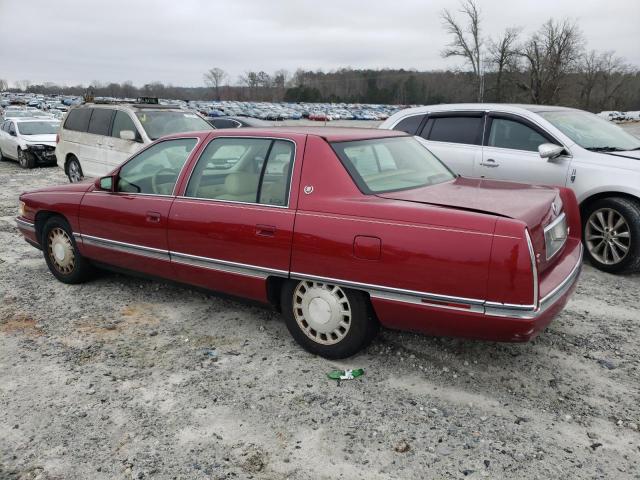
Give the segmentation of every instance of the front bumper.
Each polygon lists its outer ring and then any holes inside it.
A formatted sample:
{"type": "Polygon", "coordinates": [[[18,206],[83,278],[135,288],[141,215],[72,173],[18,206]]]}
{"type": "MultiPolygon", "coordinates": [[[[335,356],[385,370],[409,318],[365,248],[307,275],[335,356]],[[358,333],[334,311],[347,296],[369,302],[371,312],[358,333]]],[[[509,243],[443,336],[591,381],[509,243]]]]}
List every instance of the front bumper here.
{"type": "Polygon", "coordinates": [[[55,147],[47,145],[28,145],[26,149],[26,153],[34,158],[37,164],[52,164],[52,165],[57,163],[55,152],[55,147]]]}
{"type": "Polygon", "coordinates": [[[31,221],[22,217],[16,217],[16,224],[19,230],[22,234],[27,242],[36,248],[41,249],[40,243],[39,243],[35,226],[31,221]]]}

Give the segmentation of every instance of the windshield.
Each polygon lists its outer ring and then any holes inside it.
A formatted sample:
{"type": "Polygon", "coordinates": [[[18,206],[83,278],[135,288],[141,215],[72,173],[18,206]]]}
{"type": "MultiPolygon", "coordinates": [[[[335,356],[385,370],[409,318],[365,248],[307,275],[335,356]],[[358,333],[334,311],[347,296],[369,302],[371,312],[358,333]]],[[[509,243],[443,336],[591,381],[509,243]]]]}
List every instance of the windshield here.
{"type": "Polygon", "coordinates": [[[423,187],[440,183],[453,179],[454,175],[432,154],[412,137],[396,137],[344,142],[333,142],[332,146],[358,186],[360,190],[367,194],[388,192],[423,187]]]}
{"type": "Polygon", "coordinates": [[[640,140],[628,133],[618,126],[602,118],[590,113],[581,111],[549,111],[538,113],[572,140],[585,149],[599,151],[626,151],[640,148],[640,140]]]}
{"type": "Polygon", "coordinates": [[[153,111],[145,110],[136,113],[138,118],[150,139],[155,140],[165,135],[186,132],[208,130],[212,130],[211,125],[197,115],[189,112],[171,111],[153,111]]]}
{"type": "Polygon", "coordinates": [[[26,122],[21,122],[17,125],[19,133],[23,135],[37,135],[56,134],[59,128],[60,123],[56,121],[35,121],[33,122],[30,121],[26,122]]]}

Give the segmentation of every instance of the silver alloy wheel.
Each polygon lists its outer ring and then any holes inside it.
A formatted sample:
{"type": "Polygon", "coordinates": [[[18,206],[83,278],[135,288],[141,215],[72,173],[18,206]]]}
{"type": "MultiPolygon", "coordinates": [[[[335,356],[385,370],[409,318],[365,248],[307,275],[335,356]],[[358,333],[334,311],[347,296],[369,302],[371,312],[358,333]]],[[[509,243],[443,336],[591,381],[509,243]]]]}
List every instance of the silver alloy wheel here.
{"type": "Polygon", "coordinates": [[[305,335],[315,342],[324,345],[333,345],[341,341],[350,332],[352,313],[349,301],[345,293],[339,286],[313,281],[301,281],[294,290],[293,299],[293,312],[295,320],[305,335]]]}
{"type": "Polygon", "coordinates": [[[71,274],[75,267],[75,256],[73,244],[70,237],[65,230],[59,227],[55,227],[49,232],[47,245],[49,258],[56,269],[59,272],[65,275],[71,274]]]}
{"type": "Polygon", "coordinates": [[[20,149],[18,149],[18,161],[19,165],[23,168],[27,168],[27,161],[26,154],[20,149]]]}
{"type": "Polygon", "coordinates": [[[631,241],[631,233],[629,225],[623,215],[616,210],[611,208],[601,208],[593,212],[588,219],[585,230],[585,238],[587,247],[591,255],[602,264],[611,265],[617,264],[625,258],[629,250],[631,241]]]}
{"type": "Polygon", "coordinates": [[[73,183],[77,183],[83,179],[79,162],[76,159],[70,160],[68,167],[68,176],[72,184],[73,183]]]}

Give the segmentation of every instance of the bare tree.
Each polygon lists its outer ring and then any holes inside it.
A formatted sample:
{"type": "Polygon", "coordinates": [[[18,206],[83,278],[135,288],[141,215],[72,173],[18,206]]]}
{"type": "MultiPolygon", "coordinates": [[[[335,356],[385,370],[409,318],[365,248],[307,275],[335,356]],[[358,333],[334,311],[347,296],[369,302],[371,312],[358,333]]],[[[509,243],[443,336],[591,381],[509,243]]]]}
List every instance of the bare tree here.
{"type": "Polygon", "coordinates": [[[0,91],[4,91],[8,89],[8,84],[6,80],[2,79],[0,79],[0,91]]]}
{"type": "Polygon", "coordinates": [[[631,71],[630,67],[626,64],[623,58],[615,56],[615,52],[611,51],[607,51],[602,54],[600,58],[600,69],[599,73],[601,77],[602,99],[600,105],[600,109],[615,109],[620,99],[620,94],[625,83],[628,78],[627,74],[631,71]]]}
{"type": "Polygon", "coordinates": [[[496,101],[499,102],[503,100],[503,92],[505,77],[508,73],[517,70],[517,65],[519,58],[519,50],[517,44],[519,35],[521,30],[518,28],[507,28],[502,35],[495,40],[489,41],[488,54],[488,59],[490,63],[494,68],[496,73],[495,92],[496,101]]]}
{"type": "Polygon", "coordinates": [[[442,56],[446,58],[453,57],[463,57],[471,67],[477,86],[478,96],[477,100],[481,102],[483,98],[481,56],[482,42],[480,35],[480,11],[474,0],[462,0],[460,13],[466,18],[466,25],[456,19],[452,13],[446,9],[441,12],[445,30],[453,37],[446,49],[442,52],[442,56]]]}
{"type": "Polygon", "coordinates": [[[204,76],[205,84],[215,90],[216,100],[220,100],[220,88],[223,82],[228,76],[226,72],[220,68],[214,67],[205,73],[204,76]]]}
{"type": "Polygon", "coordinates": [[[588,110],[591,105],[593,92],[597,84],[600,70],[601,68],[601,57],[594,49],[582,56],[580,68],[581,74],[578,81],[580,85],[580,98],[582,107],[588,110]]]}
{"type": "Polygon", "coordinates": [[[27,91],[31,85],[33,83],[29,80],[25,80],[27,79],[23,80],[20,80],[15,82],[18,89],[22,90],[23,91],[27,91]]]}
{"type": "Polygon", "coordinates": [[[521,87],[529,92],[531,102],[538,104],[547,104],[556,101],[565,79],[568,74],[576,70],[584,45],[584,40],[576,24],[565,19],[561,22],[556,22],[551,18],[541,28],[538,32],[534,33],[524,46],[521,53],[527,63],[529,79],[527,83],[521,83],[521,87]]]}

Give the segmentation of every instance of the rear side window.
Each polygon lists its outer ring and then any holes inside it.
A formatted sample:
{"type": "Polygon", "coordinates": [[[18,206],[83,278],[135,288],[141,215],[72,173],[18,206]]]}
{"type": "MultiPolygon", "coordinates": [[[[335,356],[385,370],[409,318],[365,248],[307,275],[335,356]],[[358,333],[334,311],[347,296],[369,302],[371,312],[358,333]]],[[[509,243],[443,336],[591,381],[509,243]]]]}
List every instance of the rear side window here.
{"type": "Polygon", "coordinates": [[[140,136],[131,117],[127,113],[120,111],[116,111],[115,117],[113,123],[111,131],[111,136],[118,138],[121,138],[121,131],[132,131],[137,139],[140,136]]]}
{"type": "Polygon", "coordinates": [[[212,121],[213,125],[214,126],[219,129],[233,128],[237,128],[241,126],[240,123],[233,120],[225,119],[217,119],[212,121]]]}
{"type": "Polygon", "coordinates": [[[110,109],[102,108],[94,108],[89,123],[88,129],[88,133],[90,133],[105,136],[109,136],[110,132],[111,125],[111,121],[113,116],[114,110],[110,109]]]}
{"type": "Polygon", "coordinates": [[[497,118],[492,118],[491,127],[487,146],[537,152],[539,145],[547,142],[547,139],[533,129],[519,122],[507,119],[497,118]]]}
{"type": "Polygon", "coordinates": [[[65,129],[70,130],[82,132],[86,132],[88,127],[89,121],[91,115],[92,109],[88,108],[79,108],[70,110],[67,116],[64,126],[65,129]]]}
{"type": "Polygon", "coordinates": [[[450,117],[435,117],[430,120],[425,127],[421,136],[431,141],[476,145],[481,145],[481,140],[483,117],[479,116],[452,116],[450,117]]]}
{"type": "Polygon", "coordinates": [[[397,124],[392,128],[395,130],[402,131],[410,134],[415,135],[425,115],[415,115],[403,119],[397,124]]]}

